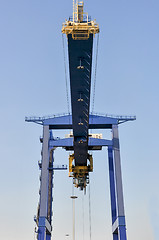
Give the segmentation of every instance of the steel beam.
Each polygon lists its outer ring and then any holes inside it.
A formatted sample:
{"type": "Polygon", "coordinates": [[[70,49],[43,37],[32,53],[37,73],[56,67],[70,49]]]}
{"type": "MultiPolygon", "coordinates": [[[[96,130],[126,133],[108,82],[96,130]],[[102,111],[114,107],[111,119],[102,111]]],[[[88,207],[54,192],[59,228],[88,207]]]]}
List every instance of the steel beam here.
{"type": "Polygon", "coordinates": [[[52,139],[52,134],[49,129],[49,126],[43,126],[43,138],[42,153],[41,174],[40,198],[39,210],[38,223],[37,221],[38,227],[38,240],[50,240],[51,238],[51,233],[52,229],[51,225],[52,211],[52,192],[53,182],[52,184],[53,178],[53,150],[50,148],[49,143],[50,139],[52,139]]]}
{"type": "MultiPolygon", "coordinates": [[[[63,148],[67,147],[69,148],[70,147],[74,148],[73,147],[73,138],[65,138],[63,139],[59,139],[55,140],[57,139],[50,140],[50,147],[65,147],[63,148]]],[[[88,145],[89,147],[93,147],[112,146],[112,142],[111,140],[101,139],[93,138],[89,138],[88,145]]]]}
{"type": "Polygon", "coordinates": [[[111,187],[111,191],[113,191],[113,193],[111,193],[111,199],[113,200],[112,207],[112,212],[114,208],[115,210],[115,214],[112,213],[112,223],[113,239],[122,240],[127,240],[126,233],[125,213],[124,208],[124,201],[123,196],[122,179],[121,169],[120,152],[119,140],[118,129],[118,125],[112,125],[112,130],[113,152],[111,148],[108,149],[109,153],[109,163],[111,160],[111,165],[110,165],[113,170],[110,177],[111,187]],[[115,190],[114,188],[115,185],[115,190]],[[116,203],[116,208],[115,206],[116,203]]]}
{"type": "Polygon", "coordinates": [[[46,240],[46,229],[43,225],[43,227],[38,227],[38,240],[46,240]]]}
{"type": "Polygon", "coordinates": [[[116,200],[116,196],[115,181],[114,167],[113,156],[113,150],[112,146],[109,146],[108,148],[108,152],[109,168],[109,174],[110,190],[110,194],[111,206],[112,222],[112,226],[117,218],[116,200]]]}
{"type": "Polygon", "coordinates": [[[51,234],[46,234],[46,240],[51,240],[51,234]]]}
{"type": "Polygon", "coordinates": [[[48,185],[49,173],[48,169],[49,165],[49,148],[48,150],[49,142],[49,126],[44,126],[43,129],[43,137],[42,154],[42,161],[41,178],[40,196],[40,212],[39,217],[43,217],[47,218],[47,214],[48,194],[48,190],[49,186],[48,185]]]}
{"type": "MultiPolygon", "coordinates": [[[[111,129],[113,124],[120,124],[128,121],[132,121],[136,120],[136,116],[118,116],[108,115],[104,116],[100,115],[94,115],[90,114],[89,117],[89,129],[111,129]]],[[[25,117],[25,121],[29,122],[33,122],[42,125],[49,125],[49,128],[52,129],[72,129],[72,115],[63,115],[59,116],[54,115],[53,117],[25,117]]]]}

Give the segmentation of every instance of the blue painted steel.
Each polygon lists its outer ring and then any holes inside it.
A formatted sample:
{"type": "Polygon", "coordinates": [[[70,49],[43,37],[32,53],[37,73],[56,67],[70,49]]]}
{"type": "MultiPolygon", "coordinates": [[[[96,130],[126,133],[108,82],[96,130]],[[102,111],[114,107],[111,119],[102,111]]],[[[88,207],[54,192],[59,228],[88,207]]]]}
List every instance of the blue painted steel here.
{"type": "MultiPolygon", "coordinates": [[[[39,212],[37,216],[38,234],[38,240],[46,240],[46,239],[50,240],[51,238],[51,234],[52,214],[52,205],[53,197],[52,193],[53,187],[53,166],[54,158],[53,154],[54,152],[49,143],[53,138],[51,130],[50,132],[48,127],[49,135],[49,139],[48,146],[46,146],[45,150],[43,146],[42,151],[48,152],[49,160],[47,161],[45,161],[45,157],[44,160],[42,157],[42,161],[47,162],[47,168],[45,165],[41,164],[41,171],[43,171],[43,174],[47,176],[46,182],[48,183],[42,193],[41,190],[42,183],[41,181],[40,190],[40,199],[39,212]],[[47,206],[46,211],[42,210],[43,209],[41,206],[41,200],[43,200],[44,207],[45,206],[47,206]]],[[[40,180],[43,181],[43,178],[40,180]]]]}
{"type": "Polygon", "coordinates": [[[51,234],[46,234],[46,240],[51,240],[51,234]]]}
{"type": "Polygon", "coordinates": [[[118,225],[121,226],[126,226],[125,216],[118,216],[118,225]]]}
{"type": "Polygon", "coordinates": [[[117,218],[116,200],[115,182],[114,168],[113,157],[113,150],[112,146],[109,146],[108,148],[108,152],[109,166],[109,170],[110,192],[111,206],[112,220],[112,224],[114,224],[114,223],[117,218]]]}
{"type": "Polygon", "coordinates": [[[38,224],[39,226],[40,227],[45,227],[47,231],[47,232],[51,233],[51,225],[49,221],[48,217],[41,217],[40,215],[39,220],[38,224]]]}
{"type": "MultiPolygon", "coordinates": [[[[120,118],[107,117],[98,115],[89,115],[89,129],[111,129],[112,125],[117,124],[120,120],[120,118]]],[[[73,128],[72,123],[72,115],[70,115],[66,116],[57,117],[45,119],[42,122],[43,125],[49,125],[50,129],[71,129],[73,128]]]]}
{"type": "MultiPolygon", "coordinates": [[[[51,154],[52,156],[49,163],[49,169],[48,167],[49,173],[49,184],[48,199],[48,220],[51,226],[52,218],[52,210],[53,194],[53,177],[54,171],[53,173],[54,166],[53,168],[54,158],[54,151],[51,151],[51,154]]],[[[49,148],[51,148],[50,145],[50,141],[51,141],[53,137],[52,135],[52,131],[49,132],[51,132],[49,144],[49,148]]]]}
{"type": "Polygon", "coordinates": [[[119,226],[119,230],[118,228],[119,234],[119,240],[127,240],[126,231],[126,227],[124,226],[119,226]]]}
{"type": "Polygon", "coordinates": [[[38,227],[38,240],[45,240],[46,238],[46,228],[44,227],[38,227]]]}
{"type": "MultiPolygon", "coordinates": [[[[117,191],[118,191],[116,184],[116,179],[114,163],[114,159],[113,155],[114,149],[113,151],[114,146],[113,144],[113,148],[112,146],[108,146],[108,150],[109,168],[110,188],[111,207],[112,219],[112,224],[113,240],[126,240],[126,231],[125,216],[118,216],[118,211],[117,206],[119,207],[118,202],[119,200],[117,196],[118,195],[117,191]]],[[[117,148],[119,146],[119,145],[120,144],[115,142],[115,147],[117,144],[117,148]]],[[[114,144],[114,140],[113,143],[114,144]]]]}
{"type": "MultiPolygon", "coordinates": [[[[73,151],[73,138],[63,138],[65,139],[54,140],[50,140],[50,147],[69,147],[70,150],[70,147],[73,151]]],[[[104,146],[112,146],[112,142],[111,140],[101,139],[93,138],[89,138],[88,145],[88,147],[93,147],[98,146],[96,147],[101,146],[101,147],[104,146]]]]}
{"type": "MultiPolygon", "coordinates": [[[[121,116],[105,115],[105,116],[98,114],[100,115],[89,115],[89,129],[100,129],[109,128],[111,129],[112,124],[120,124],[128,121],[132,121],[136,120],[136,116],[121,116]]],[[[72,129],[72,115],[68,115],[67,114],[63,115],[55,115],[52,117],[25,117],[25,121],[28,122],[33,122],[42,125],[49,125],[50,127],[50,129],[72,129]]]]}
{"type": "Polygon", "coordinates": [[[119,234],[113,233],[113,240],[119,240],[118,235],[119,234]]]}

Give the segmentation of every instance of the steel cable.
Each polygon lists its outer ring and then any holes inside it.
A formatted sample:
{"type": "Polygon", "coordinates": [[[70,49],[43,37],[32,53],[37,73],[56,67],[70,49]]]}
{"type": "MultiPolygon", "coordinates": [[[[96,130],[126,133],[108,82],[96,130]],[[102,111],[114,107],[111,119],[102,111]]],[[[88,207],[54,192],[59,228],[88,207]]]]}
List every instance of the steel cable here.
{"type": "Polygon", "coordinates": [[[70,116],[70,107],[69,100],[68,85],[67,72],[66,68],[67,70],[66,65],[66,61],[65,50],[64,37],[62,33],[62,39],[63,49],[64,63],[65,78],[66,90],[66,95],[67,103],[68,113],[70,116]]]}
{"type": "Polygon", "coordinates": [[[97,40],[96,53],[95,66],[94,79],[93,88],[93,92],[92,107],[92,115],[94,110],[95,95],[96,83],[97,69],[97,65],[98,55],[99,41],[99,32],[98,34],[97,40]]]}

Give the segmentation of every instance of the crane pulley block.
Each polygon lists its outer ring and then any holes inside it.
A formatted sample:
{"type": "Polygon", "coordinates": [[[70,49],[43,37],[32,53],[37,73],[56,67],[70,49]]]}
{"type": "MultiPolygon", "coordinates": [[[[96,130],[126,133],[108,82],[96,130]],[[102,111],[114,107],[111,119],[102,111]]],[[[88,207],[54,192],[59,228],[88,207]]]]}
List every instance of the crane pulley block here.
{"type": "Polygon", "coordinates": [[[73,154],[69,156],[69,177],[73,177],[74,179],[74,183],[77,188],[78,188],[79,186],[82,191],[85,187],[86,188],[87,183],[89,183],[89,172],[93,172],[93,158],[91,154],[88,154],[88,159],[86,160],[90,161],[86,164],[88,165],[76,165],[72,162],[75,162],[74,154],[73,154]]]}

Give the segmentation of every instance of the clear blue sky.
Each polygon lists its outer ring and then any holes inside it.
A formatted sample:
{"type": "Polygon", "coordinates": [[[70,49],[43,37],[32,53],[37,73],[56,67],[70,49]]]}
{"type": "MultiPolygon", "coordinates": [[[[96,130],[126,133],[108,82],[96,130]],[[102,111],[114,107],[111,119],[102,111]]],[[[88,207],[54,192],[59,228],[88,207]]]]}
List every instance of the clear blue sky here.
{"type": "MultiPolygon", "coordinates": [[[[11,240],[22,240],[34,239],[34,226],[33,217],[36,211],[38,201],[39,179],[39,172],[37,163],[40,158],[41,146],[38,139],[42,132],[42,127],[24,122],[25,116],[39,116],[67,112],[65,80],[61,30],[62,22],[72,14],[72,0],[67,1],[35,0],[0,0],[0,107],[1,113],[0,136],[0,152],[1,156],[0,179],[0,224],[1,228],[0,239],[11,240]]],[[[159,0],[107,1],[85,0],[85,9],[92,17],[97,19],[100,27],[100,33],[95,108],[96,112],[130,115],[128,114],[137,114],[137,121],[120,126],[120,139],[123,181],[128,240],[158,240],[159,224],[159,190],[158,186],[159,178],[159,156],[158,152],[159,146],[159,129],[157,123],[159,116],[159,0]]],[[[104,239],[111,239],[111,227],[107,153],[104,149],[101,153],[94,153],[94,171],[91,175],[92,230],[92,240],[99,238],[104,239]]],[[[72,234],[72,207],[70,197],[72,190],[71,181],[68,177],[66,172],[59,172],[55,174],[54,205],[54,239],[59,240],[66,239],[65,234],[72,234]]],[[[77,240],[83,238],[80,226],[82,219],[82,194],[76,190],[78,197],[77,202],[77,240]]],[[[60,149],[56,151],[56,163],[68,163],[68,153],[60,149]]],[[[88,236],[88,196],[84,196],[85,208],[85,240],[88,236]]],[[[54,134],[64,136],[64,132],[54,134]]]]}

